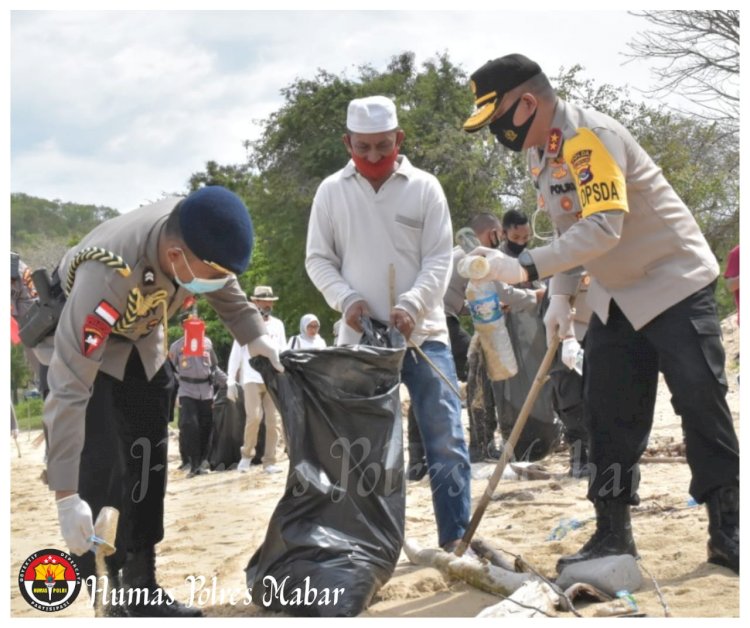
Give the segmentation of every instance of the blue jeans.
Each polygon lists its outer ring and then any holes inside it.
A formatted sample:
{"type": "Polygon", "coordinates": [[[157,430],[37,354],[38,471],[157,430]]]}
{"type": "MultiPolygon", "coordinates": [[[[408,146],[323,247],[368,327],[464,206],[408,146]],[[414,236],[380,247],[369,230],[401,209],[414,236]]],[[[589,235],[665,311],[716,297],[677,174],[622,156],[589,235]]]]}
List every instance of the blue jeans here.
{"type": "MultiPolygon", "coordinates": [[[[462,537],[468,526],[470,515],[470,467],[468,453],[461,422],[461,405],[458,397],[423,358],[413,349],[407,349],[402,368],[402,380],[408,389],[425,449],[432,491],[434,510],[437,522],[439,546],[462,537]]],[[[458,389],[458,384],[452,355],[448,345],[434,341],[428,341],[422,344],[421,349],[458,389]]]]}

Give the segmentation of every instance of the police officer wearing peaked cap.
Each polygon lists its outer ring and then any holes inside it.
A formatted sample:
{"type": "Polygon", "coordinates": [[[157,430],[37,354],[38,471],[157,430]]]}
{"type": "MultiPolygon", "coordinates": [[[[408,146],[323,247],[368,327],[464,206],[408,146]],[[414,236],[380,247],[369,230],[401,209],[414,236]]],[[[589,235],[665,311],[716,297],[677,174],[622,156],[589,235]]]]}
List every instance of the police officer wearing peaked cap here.
{"type": "Polygon", "coordinates": [[[636,552],[630,524],[630,505],[638,503],[639,460],[645,449],[652,423],[659,370],[671,391],[674,410],[681,416],[691,477],[690,492],[697,502],[707,504],[709,519],[708,560],[739,572],[739,446],[725,397],[727,385],[714,290],[719,266],[694,218],[655,163],[621,124],[600,112],[586,110],[558,98],[538,64],[518,53],[487,62],[470,76],[477,110],[463,125],[469,133],[487,126],[501,144],[514,151],[527,150],[529,170],[539,195],[539,207],[549,214],[559,236],[550,244],[522,252],[517,259],[491,249],[480,250],[490,261],[490,279],[513,283],[551,276],[550,305],[544,320],[549,330],[563,339],[574,335],[570,300],[584,268],[591,278],[586,299],[593,311],[587,338],[584,365],[584,396],[590,412],[590,459],[594,466],[587,493],[597,512],[597,531],[577,554],[560,559],[558,567],[600,556],[636,552]]]}
{"type": "Polygon", "coordinates": [[[220,186],[207,186],[183,198],[169,197],[100,224],[64,255],[57,270],[67,298],[53,336],[44,341],[52,347],[49,374],[50,393],[43,411],[49,439],[48,484],[55,491],[62,534],[85,577],[94,573],[92,548],[93,520],[103,506],[115,506],[120,512],[115,555],[108,558],[109,586],[148,590],[152,598],[128,605],[125,612],[129,616],[200,616],[200,611],[170,599],[155,581],[155,546],[163,537],[163,516],[167,468],[167,427],[173,378],[167,358],[166,323],[190,294],[202,293],[240,344],[247,344],[252,355],[264,355],[281,371],[277,350],[268,340],[261,315],[239,286],[236,276],[247,268],[252,253],[253,229],[247,208],[235,194],[220,186]]]}

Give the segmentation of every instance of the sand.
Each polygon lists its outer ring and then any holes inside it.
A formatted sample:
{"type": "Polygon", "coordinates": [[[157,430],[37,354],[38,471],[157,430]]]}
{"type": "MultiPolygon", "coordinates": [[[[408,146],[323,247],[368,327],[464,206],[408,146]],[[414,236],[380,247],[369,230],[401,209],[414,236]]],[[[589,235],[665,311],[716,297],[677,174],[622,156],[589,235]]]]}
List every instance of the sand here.
{"type": "MultiPolygon", "coordinates": [[[[207,617],[275,616],[244,602],[244,566],[263,540],[268,521],[284,486],[286,473],[268,475],[255,466],[249,473],[217,472],[189,479],[180,470],[175,432],[170,441],[170,465],[166,504],[166,537],[158,548],[157,571],[160,583],[180,599],[200,606],[207,617]]],[[[673,617],[739,617],[739,578],[729,570],[706,563],[707,515],[703,507],[689,505],[689,469],[684,461],[642,464],[641,505],[634,510],[633,527],[642,567],[654,577],[673,617]]],[[[494,547],[519,554],[544,575],[552,578],[558,556],[576,551],[593,531],[593,520],[558,541],[545,540],[562,518],[588,519],[594,510],[585,498],[586,482],[565,477],[567,454],[561,450],[540,463],[556,477],[545,480],[502,480],[496,493],[504,498],[491,503],[476,534],[494,547]]],[[[13,442],[9,443],[11,472],[11,617],[39,617],[45,615],[26,604],[17,588],[18,569],[29,554],[47,547],[66,549],[58,528],[54,499],[38,478],[42,470],[42,448],[32,446],[37,433],[21,431],[21,459],[13,442]]],[[[448,581],[436,569],[411,566],[403,553],[392,579],[380,590],[363,616],[380,617],[472,617],[501,599],[458,581],[448,581]]],[[[406,536],[429,548],[437,543],[428,480],[407,484],[406,536]]],[[[677,452],[682,430],[669,402],[669,391],[660,383],[654,427],[649,446],[651,454],[663,457],[677,452]]],[[[733,317],[723,322],[729,384],[728,401],[739,432],[739,401],[737,375],[738,332],[733,317]]],[[[650,617],[664,617],[665,611],[650,577],[644,572],[644,585],[634,596],[640,610],[650,617]]],[[[87,594],[83,592],[71,606],[53,616],[94,617],[87,594]]],[[[472,465],[474,504],[485,487],[492,464],[472,465]]],[[[596,611],[596,604],[582,605],[581,614],[591,617],[596,611]]]]}

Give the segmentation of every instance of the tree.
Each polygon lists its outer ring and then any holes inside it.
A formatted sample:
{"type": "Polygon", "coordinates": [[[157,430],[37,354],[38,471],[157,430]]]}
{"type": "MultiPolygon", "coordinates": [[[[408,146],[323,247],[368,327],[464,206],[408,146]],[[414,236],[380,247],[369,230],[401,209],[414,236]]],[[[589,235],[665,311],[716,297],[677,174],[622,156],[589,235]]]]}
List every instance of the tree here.
{"type": "Polygon", "coordinates": [[[418,68],[410,51],[394,56],[383,72],[368,65],[359,67],[355,78],[342,77],[320,69],[312,79],[297,79],[282,91],[284,104],[264,122],[263,132],[257,141],[245,143],[249,161],[241,166],[222,167],[210,162],[206,172],[195,175],[190,184],[222,183],[240,194],[247,203],[258,235],[250,270],[240,278],[248,292],[257,283],[272,285],[281,298],[276,308],[287,329],[297,331],[300,316],[313,311],[321,320],[322,334],[330,340],[332,325],[339,315],[331,311],[304,271],[306,230],[314,194],[321,180],[344,166],[349,158],[342,143],[348,102],[353,98],[385,93],[397,102],[400,126],[405,130],[406,140],[402,150],[415,165],[435,174],[445,189],[455,227],[462,226],[478,211],[501,211],[520,192],[507,173],[522,162],[509,156],[486,138],[464,133],[460,127],[474,106],[466,74],[451,62],[446,54],[438,55],[418,68]]]}
{"type": "Polygon", "coordinates": [[[32,375],[26,357],[23,345],[22,344],[11,345],[10,378],[11,394],[13,403],[18,403],[18,389],[26,386],[32,375]]]}
{"type": "Polygon", "coordinates": [[[54,267],[68,248],[101,222],[119,215],[117,210],[102,206],[87,205],[40,198],[14,192],[11,196],[11,247],[21,254],[23,260],[33,269],[44,267],[50,269],[54,267]]]}
{"type": "Polygon", "coordinates": [[[673,10],[669,11],[639,11],[632,14],[643,17],[655,27],[640,34],[628,44],[633,51],[632,58],[644,57],[653,63],[656,58],[663,62],[661,66],[653,69],[658,84],[650,92],[656,95],[663,95],[675,92],[683,94],[687,99],[701,107],[705,118],[731,124],[735,132],[738,126],[740,97],[739,92],[739,10],[700,10],[696,11],[673,10]]]}
{"type": "MultiPolygon", "coordinates": [[[[194,175],[191,186],[218,182],[236,191],[247,203],[255,226],[256,241],[251,268],[239,280],[249,293],[256,284],[272,285],[280,297],[276,312],[290,332],[297,330],[300,315],[313,311],[321,320],[321,333],[330,340],[332,324],[340,315],[331,311],[304,271],[306,231],[313,196],[322,179],[344,166],[348,158],[341,140],[345,127],[347,103],[353,98],[376,94],[391,96],[397,104],[399,121],[407,136],[402,151],[417,166],[437,175],[448,197],[454,230],[466,224],[470,217],[481,211],[501,212],[513,207],[532,215],[536,207],[536,192],[528,177],[524,155],[505,150],[487,133],[463,133],[462,124],[475,108],[465,72],[451,62],[447,54],[439,54],[417,68],[413,53],[407,52],[394,56],[382,72],[368,65],[358,67],[354,78],[319,70],[313,78],[298,78],[283,90],[284,104],[263,122],[263,132],[258,140],[244,143],[249,155],[246,164],[225,167],[209,161],[206,172],[194,175]]],[[[739,149],[736,141],[720,141],[728,132],[725,123],[705,121],[630,100],[623,90],[611,85],[598,85],[582,76],[583,68],[574,65],[549,78],[564,99],[607,113],[624,124],[656,161],[685,202],[692,209],[719,259],[738,236],[739,149]]],[[[217,321],[212,337],[219,355],[228,350],[229,337],[217,321]]],[[[204,311],[210,326],[214,313],[204,311]]]]}

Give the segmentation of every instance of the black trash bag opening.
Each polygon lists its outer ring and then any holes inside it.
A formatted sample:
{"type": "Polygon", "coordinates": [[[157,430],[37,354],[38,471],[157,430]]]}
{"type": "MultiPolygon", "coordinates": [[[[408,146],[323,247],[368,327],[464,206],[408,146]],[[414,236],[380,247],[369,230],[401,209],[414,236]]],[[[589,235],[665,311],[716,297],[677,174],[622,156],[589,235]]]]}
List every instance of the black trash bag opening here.
{"type": "Polygon", "coordinates": [[[374,319],[367,317],[362,317],[360,320],[363,330],[361,345],[376,347],[403,348],[407,345],[405,338],[399,330],[374,319]]]}
{"type": "Polygon", "coordinates": [[[366,608],[375,592],[392,576],[403,544],[405,516],[402,429],[398,389],[404,350],[398,349],[358,346],[284,352],[280,357],[286,372],[278,374],[266,358],[255,358],[250,362],[260,373],[281,414],[287,438],[289,472],[284,492],[272,515],[263,544],[251,558],[246,569],[246,581],[255,605],[297,616],[355,616],[366,608]]]}

